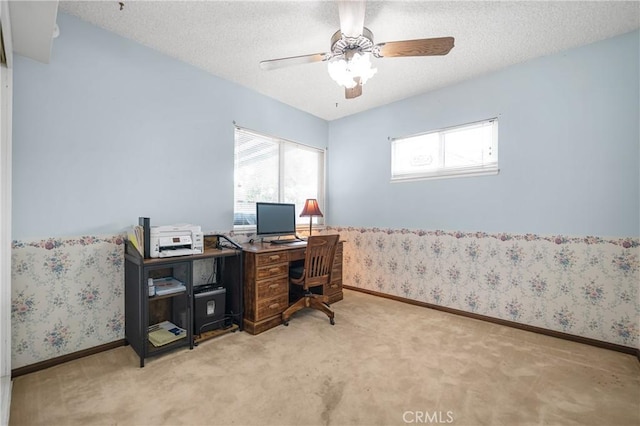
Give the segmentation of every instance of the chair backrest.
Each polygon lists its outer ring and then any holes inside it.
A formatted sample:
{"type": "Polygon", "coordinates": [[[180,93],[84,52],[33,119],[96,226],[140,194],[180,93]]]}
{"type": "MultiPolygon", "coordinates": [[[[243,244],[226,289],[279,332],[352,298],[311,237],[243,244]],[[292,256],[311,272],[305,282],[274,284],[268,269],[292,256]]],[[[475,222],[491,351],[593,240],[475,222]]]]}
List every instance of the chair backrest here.
{"type": "Polygon", "coordinates": [[[303,287],[306,289],[326,284],[330,282],[334,259],[338,241],[340,235],[319,235],[308,237],[305,257],[304,274],[304,282],[303,287]]]}

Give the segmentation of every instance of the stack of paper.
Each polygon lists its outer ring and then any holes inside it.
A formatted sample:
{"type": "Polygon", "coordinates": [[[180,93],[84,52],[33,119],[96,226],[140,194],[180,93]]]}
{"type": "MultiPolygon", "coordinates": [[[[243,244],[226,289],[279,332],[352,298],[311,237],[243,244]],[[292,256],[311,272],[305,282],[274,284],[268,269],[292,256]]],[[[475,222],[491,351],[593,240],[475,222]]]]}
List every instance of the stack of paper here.
{"type": "Polygon", "coordinates": [[[180,281],[172,277],[168,277],[164,278],[153,279],[153,283],[155,287],[155,294],[159,296],[181,292],[186,290],[186,286],[180,281]]]}
{"type": "Polygon", "coordinates": [[[168,321],[165,321],[149,327],[148,340],[156,347],[162,346],[186,337],[187,335],[186,330],[183,329],[168,321]]]}

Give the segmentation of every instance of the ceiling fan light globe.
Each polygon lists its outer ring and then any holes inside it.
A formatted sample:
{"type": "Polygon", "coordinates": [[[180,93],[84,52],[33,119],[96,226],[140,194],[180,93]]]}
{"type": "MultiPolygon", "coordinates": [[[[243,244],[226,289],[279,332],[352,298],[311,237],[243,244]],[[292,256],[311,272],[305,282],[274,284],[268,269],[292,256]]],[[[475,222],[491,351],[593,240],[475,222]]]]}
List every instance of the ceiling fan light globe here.
{"type": "Polygon", "coordinates": [[[328,70],[330,77],[340,85],[348,88],[352,88],[356,84],[349,70],[349,66],[347,61],[341,57],[337,57],[332,59],[328,62],[328,70]]]}
{"type": "Polygon", "coordinates": [[[350,89],[356,86],[357,84],[358,83],[354,80],[348,81],[350,82],[345,81],[345,84],[342,85],[345,87],[350,89]]]}
{"type": "Polygon", "coordinates": [[[371,59],[370,61],[371,54],[364,52],[359,52],[354,55],[350,62],[349,68],[353,77],[360,77],[361,84],[365,84],[377,71],[377,68],[372,68],[371,59]]]}
{"type": "Polygon", "coordinates": [[[343,58],[339,57],[333,57],[328,63],[328,70],[330,77],[336,81],[340,81],[342,77],[347,66],[346,62],[343,58]]]}
{"type": "Polygon", "coordinates": [[[377,69],[370,69],[368,72],[360,76],[361,80],[361,84],[366,84],[366,83],[377,71],[377,69]]]}
{"type": "Polygon", "coordinates": [[[356,52],[351,58],[347,60],[342,56],[332,58],[328,63],[328,72],[332,79],[345,88],[352,88],[359,84],[363,84],[377,72],[377,69],[371,67],[370,53],[356,52]]]}

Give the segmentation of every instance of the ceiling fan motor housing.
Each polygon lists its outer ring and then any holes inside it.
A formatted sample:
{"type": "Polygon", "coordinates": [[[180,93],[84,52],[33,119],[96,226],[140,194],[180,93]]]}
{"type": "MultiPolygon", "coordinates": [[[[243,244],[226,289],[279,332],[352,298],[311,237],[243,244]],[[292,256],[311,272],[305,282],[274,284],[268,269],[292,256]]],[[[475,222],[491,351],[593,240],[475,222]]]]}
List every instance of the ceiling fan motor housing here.
{"type": "Polygon", "coordinates": [[[344,36],[340,30],[336,31],[331,39],[331,51],[334,57],[344,55],[348,60],[356,53],[362,53],[367,52],[372,53],[376,56],[374,51],[373,34],[368,28],[363,27],[363,34],[357,37],[350,37],[344,36]]]}

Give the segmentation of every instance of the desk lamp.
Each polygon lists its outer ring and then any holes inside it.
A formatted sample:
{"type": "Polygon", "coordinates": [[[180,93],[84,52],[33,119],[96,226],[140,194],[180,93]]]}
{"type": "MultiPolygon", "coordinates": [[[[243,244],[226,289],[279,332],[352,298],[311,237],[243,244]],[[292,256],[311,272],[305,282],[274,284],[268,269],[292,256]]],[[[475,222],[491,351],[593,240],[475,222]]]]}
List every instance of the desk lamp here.
{"type": "Polygon", "coordinates": [[[310,229],[309,236],[311,236],[312,230],[312,224],[313,216],[317,216],[324,217],[319,207],[318,203],[316,199],[307,199],[303,208],[303,210],[300,215],[300,217],[306,216],[310,216],[310,229]]]}

